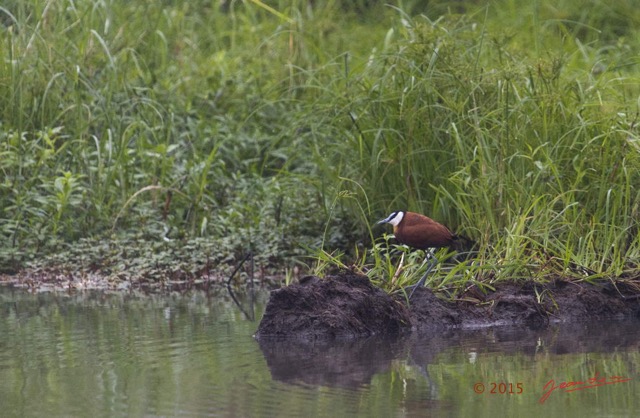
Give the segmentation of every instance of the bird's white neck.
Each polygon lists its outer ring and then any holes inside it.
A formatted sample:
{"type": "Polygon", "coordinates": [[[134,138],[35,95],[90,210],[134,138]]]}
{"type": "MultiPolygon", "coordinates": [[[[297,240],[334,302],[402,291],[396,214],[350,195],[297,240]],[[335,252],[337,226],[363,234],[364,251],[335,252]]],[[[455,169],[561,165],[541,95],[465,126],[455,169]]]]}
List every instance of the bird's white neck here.
{"type": "Polygon", "coordinates": [[[402,220],[404,216],[404,212],[398,212],[394,217],[388,220],[388,223],[394,226],[397,226],[402,220]]]}

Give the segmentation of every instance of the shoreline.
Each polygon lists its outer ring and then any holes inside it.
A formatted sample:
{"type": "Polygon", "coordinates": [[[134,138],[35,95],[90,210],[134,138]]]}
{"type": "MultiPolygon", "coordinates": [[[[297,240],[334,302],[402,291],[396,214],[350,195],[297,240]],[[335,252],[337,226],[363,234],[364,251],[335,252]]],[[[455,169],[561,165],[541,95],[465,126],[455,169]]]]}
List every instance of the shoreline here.
{"type": "Polygon", "coordinates": [[[495,290],[485,293],[473,286],[452,300],[445,300],[427,288],[419,288],[409,303],[399,295],[390,296],[371,284],[367,277],[347,271],[323,279],[309,275],[298,284],[272,291],[270,299],[256,335],[257,339],[291,337],[307,339],[324,338],[363,338],[375,335],[391,335],[408,333],[431,334],[444,330],[473,329],[512,325],[520,325],[530,328],[544,328],[553,323],[577,322],[587,320],[621,319],[640,317],[640,300],[637,293],[633,293],[634,285],[620,282],[616,288],[609,280],[600,284],[578,283],[558,279],[545,284],[529,280],[515,281],[497,285],[495,290]]]}
{"type": "MultiPolygon", "coordinates": [[[[425,287],[417,289],[409,304],[402,294],[389,295],[371,283],[368,277],[346,270],[325,277],[307,276],[288,286],[282,285],[284,277],[276,275],[254,278],[255,290],[270,291],[269,301],[256,334],[256,339],[283,338],[315,339],[320,338],[362,338],[374,335],[417,334],[431,334],[444,330],[469,330],[516,325],[536,329],[554,324],[592,320],[640,318],[640,279],[603,280],[594,283],[572,281],[559,278],[544,283],[526,279],[494,284],[495,290],[484,292],[474,285],[450,300],[425,287]]],[[[228,278],[222,272],[196,276],[183,273],[158,271],[155,276],[136,277],[114,274],[106,275],[101,272],[78,273],[52,268],[24,269],[14,275],[0,274],[0,286],[33,293],[52,292],[79,292],[88,291],[160,293],[216,290],[225,289],[228,278]]],[[[248,289],[250,285],[244,281],[241,287],[248,289]]]]}

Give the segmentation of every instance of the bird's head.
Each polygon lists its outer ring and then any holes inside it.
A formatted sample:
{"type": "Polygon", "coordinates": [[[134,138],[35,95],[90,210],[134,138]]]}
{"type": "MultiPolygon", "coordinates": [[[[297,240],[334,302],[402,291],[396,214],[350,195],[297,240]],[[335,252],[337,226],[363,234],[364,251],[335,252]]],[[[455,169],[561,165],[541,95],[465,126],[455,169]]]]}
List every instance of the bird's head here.
{"type": "Polygon", "coordinates": [[[402,220],[404,216],[404,212],[402,211],[395,211],[385,218],[377,222],[376,224],[379,224],[388,223],[394,226],[397,226],[402,220]]]}

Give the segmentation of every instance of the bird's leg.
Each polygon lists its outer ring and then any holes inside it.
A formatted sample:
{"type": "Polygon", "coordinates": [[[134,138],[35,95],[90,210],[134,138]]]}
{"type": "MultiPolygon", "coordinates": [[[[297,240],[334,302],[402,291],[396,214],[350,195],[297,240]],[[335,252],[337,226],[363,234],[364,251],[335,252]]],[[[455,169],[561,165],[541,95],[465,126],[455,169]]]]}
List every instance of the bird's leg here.
{"type": "Polygon", "coordinates": [[[434,249],[432,248],[429,252],[425,258],[425,262],[430,259],[431,259],[427,268],[425,272],[418,282],[414,285],[408,287],[413,288],[409,296],[409,300],[417,288],[423,286],[425,282],[428,275],[438,262],[438,259],[436,258],[434,249]]]}
{"type": "Polygon", "coordinates": [[[435,248],[431,248],[425,253],[425,257],[421,265],[421,267],[425,265],[432,257],[435,258],[435,253],[436,249],[435,248]]]}

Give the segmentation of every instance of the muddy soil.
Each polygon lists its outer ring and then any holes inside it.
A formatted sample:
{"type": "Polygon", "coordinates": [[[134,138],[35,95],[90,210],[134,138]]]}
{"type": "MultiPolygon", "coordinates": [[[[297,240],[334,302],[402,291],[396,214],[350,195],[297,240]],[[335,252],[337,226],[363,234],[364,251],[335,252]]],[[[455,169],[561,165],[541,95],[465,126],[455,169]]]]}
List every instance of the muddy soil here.
{"type": "MultiPolygon", "coordinates": [[[[10,274],[0,274],[0,285],[36,293],[43,292],[106,291],[139,291],[147,293],[180,292],[195,290],[204,290],[215,289],[221,285],[225,285],[229,280],[229,272],[234,268],[226,265],[215,269],[203,269],[196,271],[188,271],[180,267],[173,268],[166,266],[159,268],[132,272],[125,269],[112,267],[84,269],[80,268],[75,270],[63,267],[52,267],[26,268],[10,274]]],[[[257,272],[255,276],[248,274],[236,274],[231,284],[249,287],[251,280],[255,286],[274,288],[284,281],[284,276],[275,268],[265,268],[257,272]]]]}
{"type": "Polygon", "coordinates": [[[294,335],[307,338],[324,337],[343,337],[348,338],[374,335],[395,334],[410,331],[411,323],[410,314],[405,305],[392,298],[386,293],[372,284],[366,276],[351,274],[343,274],[322,279],[314,276],[307,276],[301,279],[300,283],[272,291],[257,333],[257,337],[264,336],[280,337],[294,335]]]}
{"type": "Polygon", "coordinates": [[[322,279],[309,275],[298,284],[272,291],[270,299],[256,335],[258,339],[269,337],[294,337],[306,338],[329,337],[356,338],[377,335],[389,335],[413,332],[421,335],[448,329],[469,329],[501,325],[522,325],[532,328],[541,328],[551,323],[612,318],[640,317],[640,300],[636,291],[622,282],[615,287],[609,282],[598,285],[557,280],[544,284],[527,281],[507,283],[486,294],[474,286],[453,301],[444,300],[425,287],[416,290],[408,306],[403,296],[392,297],[370,283],[367,277],[346,271],[334,275],[322,279]]]}

